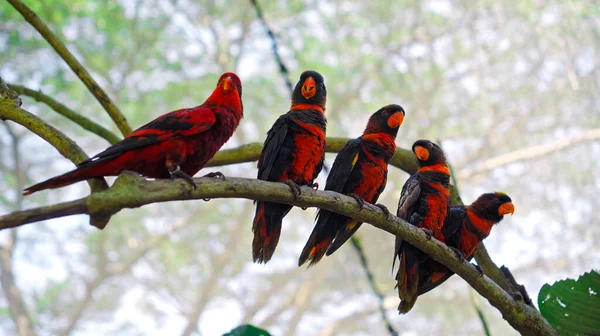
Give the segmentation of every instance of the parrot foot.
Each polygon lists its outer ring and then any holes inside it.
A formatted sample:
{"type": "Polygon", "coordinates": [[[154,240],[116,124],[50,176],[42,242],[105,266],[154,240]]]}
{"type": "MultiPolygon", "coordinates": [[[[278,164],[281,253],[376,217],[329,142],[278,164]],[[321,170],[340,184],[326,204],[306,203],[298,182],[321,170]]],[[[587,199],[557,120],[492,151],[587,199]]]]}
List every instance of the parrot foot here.
{"type": "Polygon", "coordinates": [[[357,201],[357,202],[360,208],[360,210],[359,211],[363,209],[365,204],[365,202],[363,198],[353,193],[349,194],[349,196],[353,198],[357,201]]]}
{"type": "Polygon", "coordinates": [[[465,260],[464,255],[460,250],[454,247],[450,247],[449,245],[449,247],[453,252],[457,259],[462,262],[465,260]]]}
{"type": "Polygon", "coordinates": [[[510,293],[511,297],[515,300],[518,301],[524,301],[523,295],[519,292],[518,291],[510,293]]]}
{"type": "Polygon", "coordinates": [[[433,235],[433,232],[431,230],[423,228],[420,229],[425,233],[425,236],[426,234],[428,240],[432,240],[431,239],[433,235]]]}
{"type": "Polygon", "coordinates": [[[374,205],[382,210],[386,216],[386,219],[390,219],[391,214],[388,208],[384,205],[380,203],[378,203],[374,205]]]}
{"type": "Polygon", "coordinates": [[[484,274],[484,270],[481,268],[482,267],[476,264],[473,264],[474,268],[475,267],[479,274],[479,277],[483,277],[484,274]]]}
{"type": "Polygon", "coordinates": [[[175,169],[171,171],[172,170],[169,171],[171,178],[180,178],[187,182],[188,184],[192,186],[193,189],[196,189],[197,187],[191,176],[182,171],[179,165],[177,165],[175,169]]]}
{"type": "Polygon", "coordinates": [[[293,181],[288,179],[282,182],[286,184],[290,187],[292,194],[293,192],[294,200],[296,200],[301,193],[301,187],[293,181]]]}
{"type": "Polygon", "coordinates": [[[314,190],[318,190],[319,186],[320,185],[316,182],[313,183],[308,185],[310,187],[314,190]]]}
{"type": "Polygon", "coordinates": [[[225,177],[223,173],[216,171],[218,172],[211,172],[203,176],[203,177],[214,178],[219,178],[224,181],[225,181],[225,177]]]}

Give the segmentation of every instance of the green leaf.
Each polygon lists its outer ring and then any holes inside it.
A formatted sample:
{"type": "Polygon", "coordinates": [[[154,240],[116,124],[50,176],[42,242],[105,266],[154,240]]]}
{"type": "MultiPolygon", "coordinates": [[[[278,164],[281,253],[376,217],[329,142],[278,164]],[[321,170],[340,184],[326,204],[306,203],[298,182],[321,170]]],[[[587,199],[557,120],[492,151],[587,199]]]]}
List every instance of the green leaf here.
{"type": "Polygon", "coordinates": [[[268,332],[259,328],[253,326],[249,324],[245,324],[245,325],[238,326],[238,327],[223,335],[224,336],[271,336],[268,332]]]}
{"type": "Polygon", "coordinates": [[[593,270],[591,272],[583,274],[577,281],[570,279],[562,280],[554,283],[553,285],[545,284],[541,289],[538,296],[538,306],[543,317],[547,319],[550,324],[559,331],[562,335],[569,336],[581,335],[581,336],[600,333],[600,273],[593,270]]]}

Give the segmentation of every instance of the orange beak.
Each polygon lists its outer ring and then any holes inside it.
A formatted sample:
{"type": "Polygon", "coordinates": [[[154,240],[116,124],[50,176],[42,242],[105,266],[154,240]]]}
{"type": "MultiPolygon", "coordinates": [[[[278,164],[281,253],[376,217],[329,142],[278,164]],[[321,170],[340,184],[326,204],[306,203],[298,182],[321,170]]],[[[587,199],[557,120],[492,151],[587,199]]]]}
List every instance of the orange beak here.
{"type": "Polygon", "coordinates": [[[228,91],[233,89],[234,88],[234,84],[232,79],[230,78],[232,77],[225,77],[222,81],[222,88],[224,91],[228,91]]]}
{"type": "Polygon", "coordinates": [[[499,215],[505,215],[510,213],[512,215],[514,212],[514,205],[510,202],[509,202],[501,205],[498,210],[499,215]]]}
{"type": "Polygon", "coordinates": [[[416,146],[414,149],[415,154],[419,160],[423,161],[427,161],[429,157],[430,154],[428,150],[424,147],[420,146],[416,146]]]}
{"type": "Polygon", "coordinates": [[[309,99],[313,97],[316,93],[316,84],[313,78],[312,77],[308,77],[304,82],[302,87],[301,94],[307,99],[309,99]]]}
{"type": "Polygon", "coordinates": [[[396,112],[390,117],[389,117],[387,122],[389,127],[393,128],[397,128],[398,127],[403,123],[404,115],[404,114],[400,112],[396,112]]]}

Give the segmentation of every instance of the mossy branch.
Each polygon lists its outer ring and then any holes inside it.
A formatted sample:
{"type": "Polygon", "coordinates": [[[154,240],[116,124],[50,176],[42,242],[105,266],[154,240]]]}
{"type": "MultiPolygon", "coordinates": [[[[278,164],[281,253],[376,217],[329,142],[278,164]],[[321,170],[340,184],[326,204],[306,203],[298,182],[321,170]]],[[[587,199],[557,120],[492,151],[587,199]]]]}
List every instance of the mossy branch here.
{"type": "Polygon", "coordinates": [[[75,73],[109,114],[123,135],[125,136],[131,133],[131,128],[126,119],[107,94],[102,89],[83,66],[69,51],[65,45],[37,15],[20,0],[7,0],[46,40],[75,73]]]}
{"type": "MultiPolygon", "coordinates": [[[[5,120],[9,120],[21,125],[40,137],[58,150],[61,155],[70,160],[75,164],[88,159],[86,153],[72,140],[60,131],[24,109],[20,108],[20,100],[15,92],[8,88],[0,77],[0,119],[5,120]]],[[[92,192],[106,190],[108,186],[104,178],[88,179],[92,192]]],[[[102,218],[94,217],[91,224],[99,228],[104,228],[109,218],[102,218]]]]}
{"type": "Polygon", "coordinates": [[[120,138],[109,130],[98,124],[92,120],[85,117],[77,113],[50,97],[44,94],[40,91],[33,90],[19,85],[7,84],[9,88],[13,90],[19,94],[28,96],[47,105],[61,115],[76,123],[83,128],[103,138],[112,144],[119,142],[120,138]]]}
{"type": "Polygon", "coordinates": [[[379,208],[368,204],[362,210],[353,198],[330,191],[315,191],[307,187],[302,187],[302,194],[295,200],[288,186],[284,184],[251,179],[227,177],[225,181],[208,178],[196,178],[197,189],[193,190],[185,181],[178,179],[149,181],[132,172],[123,172],[110,189],[92,194],[87,197],[70,202],[18,212],[0,217],[0,229],[19,226],[30,222],[69,215],[82,214],[110,216],[125,208],[135,208],[151,203],[181,200],[199,200],[207,198],[243,198],[261,201],[273,201],[303,207],[318,207],[354,218],[400,237],[417,247],[448,267],[464,279],[502,313],[504,319],[523,335],[557,335],[556,331],[546,322],[536,310],[513,298],[487,276],[480,277],[478,272],[471,264],[457,258],[446,245],[434,239],[429,240],[421,230],[394,216],[387,218],[379,208]]]}
{"type": "MultiPolygon", "coordinates": [[[[211,159],[207,165],[209,167],[221,166],[256,161],[258,160],[263,147],[263,143],[250,143],[235,148],[220,151],[211,159]]],[[[418,168],[418,163],[413,153],[409,150],[398,148],[390,162],[391,165],[401,169],[410,174],[414,174],[418,168]]],[[[331,153],[338,153],[350,139],[346,138],[328,137],[326,140],[326,152],[331,153]]]]}

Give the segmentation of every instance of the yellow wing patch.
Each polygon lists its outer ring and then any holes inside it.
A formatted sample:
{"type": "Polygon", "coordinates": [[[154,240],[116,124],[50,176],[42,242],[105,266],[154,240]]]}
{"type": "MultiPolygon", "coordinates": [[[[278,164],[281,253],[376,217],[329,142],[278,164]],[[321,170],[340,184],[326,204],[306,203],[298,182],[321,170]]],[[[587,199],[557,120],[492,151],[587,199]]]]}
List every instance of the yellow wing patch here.
{"type": "Polygon", "coordinates": [[[356,220],[352,219],[351,219],[347,222],[346,227],[347,230],[351,230],[359,223],[356,220]]]}
{"type": "Polygon", "coordinates": [[[353,160],[352,163],[352,168],[353,168],[358,160],[359,156],[359,154],[356,154],[356,155],[353,160]]]}

